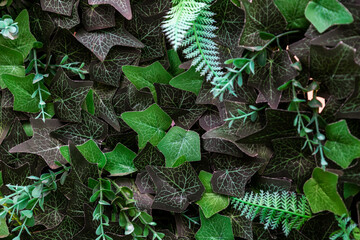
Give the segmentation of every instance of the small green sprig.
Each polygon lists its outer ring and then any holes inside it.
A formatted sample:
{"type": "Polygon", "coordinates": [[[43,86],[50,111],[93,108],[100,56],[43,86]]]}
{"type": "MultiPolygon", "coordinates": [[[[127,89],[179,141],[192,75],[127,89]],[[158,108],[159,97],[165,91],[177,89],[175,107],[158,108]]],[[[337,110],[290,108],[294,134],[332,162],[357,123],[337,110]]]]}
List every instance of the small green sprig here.
{"type": "Polygon", "coordinates": [[[261,66],[265,66],[267,57],[267,47],[276,40],[279,50],[281,47],[279,41],[280,38],[287,35],[298,32],[299,31],[290,31],[283,33],[276,36],[272,34],[264,32],[260,32],[260,37],[266,40],[270,40],[263,46],[259,46],[248,48],[250,51],[241,58],[228,59],[224,64],[232,64],[235,66],[232,68],[227,67],[228,72],[223,76],[219,77],[215,77],[211,83],[214,85],[211,91],[215,97],[219,97],[221,102],[226,91],[236,96],[234,88],[236,83],[240,88],[243,84],[243,73],[251,74],[255,74],[255,61],[261,66]]]}
{"type": "Polygon", "coordinates": [[[146,239],[151,232],[153,240],[160,240],[166,235],[158,232],[152,227],[157,225],[153,220],[152,216],[137,209],[136,202],[133,198],[133,193],[131,189],[123,186],[119,186],[116,182],[109,179],[101,178],[96,180],[92,179],[89,181],[89,185],[93,190],[93,194],[90,199],[90,202],[97,202],[97,205],[93,213],[93,220],[100,222],[96,231],[98,238],[95,240],[112,240],[112,238],[106,234],[105,229],[110,223],[110,218],[105,213],[105,207],[111,208],[111,222],[113,222],[117,219],[118,223],[125,231],[125,235],[132,235],[134,240],[146,239]]]}
{"type": "Polygon", "coordinates": [[[13,193],[4,197],[0,199],[0,205],[3,207],[0,211],[0,218],[6,218],[7,215],[9,215],[9,223],[15,218],[20,225],[11,230],[14,232],[19,231],[17,236],[12,240],[19,240],[24,230],[30,235],[29,227],[31,227],[35,225],[34,214],[35,211],[39,206],[42,211],[45,211],[44,206],[45,198],[52,192],[57,191],[57,181],[63,184],[68,174],[69,168],[65,166],[63,169],[57,172],[51,172],[43,174],[39,177],[33,176],[27,177],[35,181],[33,184],[25,186],[12,185],[10,184],[6,185],[13,193]],[[62,176],[58,179],[59,174],[62,176]],[[20,215],[20,218],[16,217],[20,215]]]}
{"type": "Polygon", "coordinates": [[[325,146],[323,145],[323,141],[325,141],[325,135],[321,133],[320,128],[320,121],[326,122],[320,117],[319,110],[322,106],[321,102],[316,99],[316,94],[319,89],[319,84],[314,81],[307,87],[303,87],[301,83],[294,79],[287,82],[278,88],[278,90],[282,91],[287,89],[291,87],[292,99],[288,108],[289,111],[296,111],[297,115],[294,120],[294,125],[297,129],[298,134],[306,139],[303,147],[304,149],[307,145],[314,155],[319,153],[320,157],[321,165],[324,169],[328,164],[325,158],[324,153],[325,146]],[[299,99],[297,95],[297,90],[301,90],[305,94],[308,92],[313,91],[314,95],[312,100],[308,101],[304,99],[299,99]],[[307,115],[299,110],[302,103],[306,103],[312,109],[313,113],[311,118],[307,115]]]}
{"type": "Polygon", "coordinates": [[[354,235],[357,235],[357,238],[354,239],[357,239],[358,239],[359,235],[359,229],[357,226],[357,224],[352,221],[350,217],[349,217],[345,214],[341,215],[343,216],[335,216],[336,220],[338,221],[338,225],[340,229],[334,232],[330,235],[330,240],[335,240],[339,239],[346,240],[352,240],[354,235]]]}
{"type": "MultiPolygon", "coordinates": [[[[70,71],[75,74],[78,75],[81,79],[85,79],[85,74],[89,73],[88,72],[88,71],[84,69],[85,64],[84,62],[80,63],[81,62],[75,62],[67,63],[68,59],[69,59],[68,55],[65,55],[62,59],[60,63],[61,64],[51,64],[49,63],[48,65],[50,69],[50,72],[54,75],[56,74],[56,70],[59,68],[61,68],[70,71]]],[[[51,55],[50,57],[49,61],[50,63],[51,55]]]]}
{"type": "Polygon", "coordinates": [[[258,116],[258,112],[266,108],[268,106],[266,105],[264,106],[259,108],[253,105],[249,105],[249,108],[253,110],[254,111],[250,111],[252,112],[247,113],[239,109],[237,109],[239,116],[235,116],[234,114],[230,113],[231,117],[229,118],[227,118],[223,121],[229,121],[229,128],[231,127],[235,120],[243,119],[244,124],[249,116],[252,122],[254,122],[257,120],[258,116]]]}
{"type": "Polygon", "coordinates": [[[18,23],[13,21],[13,20],[10,15],[5,15],[1,18],[0,19],[0,34],[5,38],[13,40],[16,39],[19,32],[19,30],[18,23]]]}

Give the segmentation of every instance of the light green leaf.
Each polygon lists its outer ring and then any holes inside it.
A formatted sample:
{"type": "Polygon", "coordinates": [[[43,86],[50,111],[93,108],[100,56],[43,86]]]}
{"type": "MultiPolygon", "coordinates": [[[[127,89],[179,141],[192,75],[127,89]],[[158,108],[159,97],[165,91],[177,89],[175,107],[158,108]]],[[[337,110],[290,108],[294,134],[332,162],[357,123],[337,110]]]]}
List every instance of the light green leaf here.
{"type": "MultiPolygon", "coordinates": [[[[14,97],[14,110],[17,111],[29,112],[34,113],[39,112],[39,107],[38,105],[40,100],[38,95],[32,99],[32,95],[37,89],[37,84],[33,85],[32,81],[34,77],[34,74],[30,74],[25,77],[20,77],[9,75],[1,75],[6,85],[13,95],[14,97]]],[[[43,101],[49,96],[43,93],[43,101]]],[[[46,89],[48,91],[44,85],[42,89],[46,89]]]]}
{"type": "Polygon", "coordinates": [[[161,140],[165,135],[165,131],[170,127],[172,121],[169,115],[164,112],[157,104],[150,105],[150,107],[143,111],[126,112],[121,115],[122,119],[138,134],[139,149],[145,147],[146,143],[149,142],[153,145],[156,146],[161,140]]]}
{"type": "Polygon", "coordinates": [[[205,192],[200,200],[195,203],[199,205],[203,212],[205,217],[208,218],[221,211],[226,208],[229,204],[229,197],[227,196],[222,195],[214,193],[212,190],[211,184],[211,180],[212,174],[204,171],[200,171],[199,178],[205,188],[205,192]]]}
{"type": "Polygon", "coordinates": [[[355,158],[360,158],[360,140],[352,135],[351,134],[348,128],[345,120],[341,120],[341,121],[327,125],[326,130],[326,134],[327,142],[325,143],[325,147],[324,151],[326,156],[333,161],[343,168],[347,168],[355,158]]]}
{"type": "Polygon", "coordinates": [[[204,215],[202,211],[200,211],[201,227],[197,233],[196,232],[195,239],[198,240],[234,240],[234,237],[232,229],[231,221],[229,217],[223,216],[219,214],[217,214],[207,219],[204,215]]]}
{"type": "Polygon", "coordinates": [[[305,16],[304,12],[309,0],[274,0],[275,4],[279,9],[280,11],[284,16],[287,22],[288,29],[306,29],[309,25],[309,23],[305,16]]]}
{"type": "Polygon", "coordinates": [[[13,76],[24,77],[25,75],[25,69],[23,65],[23,57],[21,53],[19,51],[0,45],[0,50],[1,48],[0,55],[0,87],[2,88],[6,88],[6,86],[2,78],[2,75],[4,74],[15,75],[13,76]]]}
{"type": "Polygon", "coordinates": [[[137,171],[137,170],[134,165],[133,161],[136,156],[136,154],[132,151],[123,145],[119,143],[118,143],[115,148],[112,152],[105,153],[106,159],[107,161],[105,166],[104,169],[111,173],[111,176],[121,176],[129,174],[134,172],[137,171]]]}
{"type": "Polygon", "coordinates": [[[7,224],[6,223],[6,218],[0,218],[0,238],[4,238],[8,236],[10,234],[8,228],[7,224]]]}
{"type": "Polygon", "coordinates": [[[312,212],[316,213],[327,210],[332,212],[340,216],[343,214],[348,214],[346,207],[337,190],[338,176],[333,173],[327,172],[319,168],[315,168],[313,172],[312,176],[304,185],[303,189],[306,196],[309,202],[312,212]]]}
{"type": "Polygon", "coordinates": [[[130,66],[123,66],[122,70],[127,78],[133,83],[138,90],[140,90],[146,87],[148,87],[153,95],[156,102],[157,98],[155,88],[153,84],[155,83],[159,83],[168,84],[172,77],[164,68],[159,62],[156,62],[146,67],[130,66]]]}
{"type": "Polygon", "coordinates": [[[169,84],[174,87],[183,90],[192,92],[198,95],[201,89],[203,81],[204,81],[204,77],[202,77],[198,71],[197,73],[194,66],[188,70],[172,79],[169,84]]]}
{"type": "Polygon", "coordinates": [[[197,132],[192,131],[188,131],[176,126],[171,128],[164,138],[160,141],[158,145],[158,149],[164,154],[166,161],[166,167],[173,167],[174,164],[179,157],[184,156],[186,157],[186,161],[190,162],[193,161],[200,161],[201,159],[200,141],[200,137],[197,132]]]}
{"type": "Polygon", "coordinates": [[[351,14],[345,6],[340,3],[336,0],[315,0],[310,2],[309,2],[305,10],[305,15],[308,20],[314,25],[317,30],[321,33],[328,29],[330,27],[334,25],[343,24],[351,24],[354,20],[351,14]]]}
{"type": "Polygon", "coordinates": [[[179,57],[177,52],[173,49],[169,50],[168,49],[167,53],[169,61],[170,67],[168,68],[168,72],[174,76],[178,75],[184,72],[185,70],[178,67],[181,65],[181,61],[179,57]]]}
{"type": "Polygon", "coordinates": [[[23,10],[14,21],[18,23],[19,31],[18,36],[15,40],[7,39],[6,39],[2,37],[0,39],[0,45],[4,45],[10,48],[14,49],[18,51],[22,54],[24,60],[26,58],[30,51],[33,47],[33,45],[36,41],[36,40],[30,31],[29,19],[29,15],[27,10],[23,10]]]}

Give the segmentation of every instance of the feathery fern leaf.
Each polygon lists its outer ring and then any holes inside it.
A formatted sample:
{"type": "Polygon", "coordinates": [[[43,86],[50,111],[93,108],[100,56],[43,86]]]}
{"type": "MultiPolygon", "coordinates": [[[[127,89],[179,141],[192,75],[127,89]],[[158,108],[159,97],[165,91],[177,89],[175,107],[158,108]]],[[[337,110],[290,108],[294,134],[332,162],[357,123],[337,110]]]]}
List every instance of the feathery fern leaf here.
{"type": "Polygon", "coordinates": [[[179,46],[182,46],[186,48],[182,51],[188,59],[193,59],[192,66],[196,66],[196,71],[199,71],[203,75],[207,75],[207,80],[223,77],[224,73],[222,71],[217,44],[212,40],[217,36],[214,32],[217,28],[213,25],[215,21],[212,17],[216,14],[210,11],[210,5],[213,0],[173,0],[174,5],[169,12],[163,25],[164,32],[176,51],[179,46]]]}
{"type": "Polygon", "coordinates": [[[188,31],[193,25],[193,21],[195,21],[199,14],[201,10],[207,6],[207,4],[203,2],[199,2],[195,0],[173,0],[173,6],[165,17],[167,19],[163,23],[164,32],[167,37],[173,46],[176,51],[181,45],[188,31]]]}
{"type": "Polygon", "coordinates": [[[232,201],[233,207],[239,211],[241,216],[244,216],[248,219],[253,220],[259,215],[260,222],[265,225],[265,229],[269,228],[274,229],[282,225],[282,230],[287,237],[292,229],[300,229],[307,219],[311,218],[311,212],[306,197],[302,196],[299,200],[295,193],[290,193],[285,191],[281,192],[269,192],[259,191],[261,193],[247,192],[243,198],[233,198],[232,201]]]}

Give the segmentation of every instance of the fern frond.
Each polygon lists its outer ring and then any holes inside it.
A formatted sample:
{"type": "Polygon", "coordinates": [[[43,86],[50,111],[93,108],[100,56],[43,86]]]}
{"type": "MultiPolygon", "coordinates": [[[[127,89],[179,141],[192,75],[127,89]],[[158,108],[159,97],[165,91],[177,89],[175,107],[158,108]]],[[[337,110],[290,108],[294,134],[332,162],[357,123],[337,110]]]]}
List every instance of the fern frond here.
{"type": "Polygon", "coordinates": [[[173,0],[173,6],[170,10],[165,17],[167,19],[163,23],[162,27],[163,27],[165,35],[166,35],[175,50],[176,50],[181,46],[186,34],[191,27],[203,8],[207,6],[206,2],[199,2],[195,0],[173,0]]]}
{"type": "MultiPolygon", "coordinates": [[[[200,12],[198,16],[194,22],[192,26],[188,31],[185,39],[182,45],[186,47],[183,52],[186,56],[185,57],[189,59],[193,59],[192,66],[196,66],[196,71],[199,71],[201,75],[207,75],[207,79],[208,81],[214,78],[222,77],[224,75],[221,64],[219,56],[218,47],[213,39],[216,38],[216,34],[214,32],[217,28],[213,25],[216,21],[212,18],[215,14],[209,10],[211,6],[207,5],[200,12]]],[[[201,0],[205,3],[211,3],[212,0],[201,0]]]]}
{"type": "Polygon", "coordinates": [[[259,191],[261,193],[247,192],[243,198],[232,198],[232,206],[239,211],[240,215],[252,220],[259,215],[260,223],[264,224],[265,228],[275,229],[281,225],[283,232],[287,237],[292,229],[300,229],[307,219],[311,218],[311,212],[307,200],[304,195],[300,198],[298,198],[295,193],[285,192],[287,191],[279,192],[269,192],[259,191]]]}

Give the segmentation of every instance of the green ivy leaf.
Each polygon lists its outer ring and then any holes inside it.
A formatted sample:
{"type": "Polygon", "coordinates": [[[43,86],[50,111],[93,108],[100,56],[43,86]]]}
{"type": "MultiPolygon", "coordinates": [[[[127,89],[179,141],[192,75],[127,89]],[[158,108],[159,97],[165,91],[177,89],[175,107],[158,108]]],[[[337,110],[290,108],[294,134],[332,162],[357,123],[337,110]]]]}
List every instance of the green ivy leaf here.
{"type": "Polygon", "coordinates": [[[150,105],[150,107],[143,111],[135,112],[126,112],[121,115],[122,119],[136,132],[138,133],[139,148],[145,147],[146,143],[149,142],[155,146],[158,144],[165,135],[165,131],[170,127],[172,120],[157,104],[150,105]]]}
{"type": "Polygon", "coordinates": [[[275,0],[274,2],[284,16],[288,24],[287,23],[287,28],[290,29],[306,29],[309,25],[309,23],[305,16],[305,9],[309,1],[310,0],[295,0],[291,1],[287,0],[275,0]]]}
{"type": "Polygon", "coordinates": [[[169,131],[165,136],[159,143],[157,147],[164,154],[166,161],[166,167],[172,167],[178,158],[184,156],[186,157],[186,161],[190,162],[193,161],[200,161],[201,159],[200,142],[200,138],[197,132],[192,131],[188,131],[179,127],[175,126],[169,130],[169,131]]]}
{"type": "Polygon", "coordinates": [[[325,143],[325,147],[324,152],[327,157],[343,168],[347,168],[355,158],[360,158],[360,140],[352,135],[351,134],[348,128],[345,120],[341,120],[341,121],[327,125],[326,130],[326,134],[327,142],[325,143]]]}
{"type": "Polygon", "coordinates": [[[7,87],[6,86],[2,77],[2,75],[6,74],[15,76],[20,77],[25,77],[24,59],[23,58],[22,54],[18,50],[12,49],[8,47],[0,45],[1,50],[0,53],[0,86],[2,89],[7,87]]]}
{"type": "MultiPolygon", "coordinates": [[[[40,99],[38,94],[34,97],[32,97],[33,93],[38,89],[37,84],[33,84],[34,74],[30,74],[25,77],[20,77],[9,75],[2,75],[3,80],[8,88],[14,96],[14,110],[19,111],[35,113],[39,112],[39,103],[40,99]]],[[[47,100],[48,94],[43,93],[43,100],[47,100]]],[[[45,86],[41,82],[42,88],[48,91],[45,86]]]]}
{"type": "Polygon", "coordinates": [[[305,10],[305,15],[307,19],[311,22],[320,33],[324,32],[325,30],[334,25],[343,24],[351,24],[354,20],[350,12],[346,8],[345,6],[340,3],[336,0],[314,0],[309,2],[305,10]]]}
{"type": "Polygon", "coordinates": [[[200,207],[206,218],[212,217],[215,214],[223,210],[228,207],[230,201],[228,196],[224,196],[219,194],[217,194],[212,191],[211,183],[212,174],[204,171],[200,171],[199,178],[205,188],[205,192],[200,200],[196,202],[200,207]]]}
{"type": "Polygon", "coordinates": [[[327,210],[332,212],[337,215],[348,214],[346,207],[340,196],[337,191],[338,176],[333,173],[327,172],[319,168],[315,168],[313,172],[312,176],[304,185],[303,189],[306,196],[309,202],[311,208],[314,213],[316,213],[327,210]]]}
{"type": "Polygon", "coordinates": [[[160,209],[168,211],[182,212],[186,209],[190,202],[196,201],[200,199],[204,191],[204,188],[195,171],[189,163],[185,161],[185,163],[177,167],[173,168],[169,168],[157,166],[147,166],[146,169],[150,175],[151,178],[155,184],[156,188],[156,195],[152,207],[154,209],[160,209]]]}
{"type": "Polygon", "coordinates": [[[164,68],[159,62],[156,62],[146,67],[128,66],[123,66],[123,71],[125,75],[132,83],[139,90],[140,90],[146,87],[149,88],[154,97],[155,101],[157,101],[157,98],[155,88],[153,84],[155,83],[159,83],[168,84],[172,77],[164,68]]]}
{"type": "Polygon", "coordinates": [[[74,81],[70,79],[62,69],[59,69],[56,74],[52,81],[50,89],[53,96],[59,99],[54,101],[55,108],[57,116],[61,120],[73,122],[81,122],[81,106],[87,95],[90,89],[93,84],[91,81],[74,81]]]}
{"type": "Polygon", "coordinates": [[[100,169],[104,167],[106,163],[106,159],[103,153],[95,142],[96,141],[90,140],[81,145],[78,145],[77,148],[87,161],[91,163],[98,164],[98,165],[100,169]]]}
{"type": "Polygon", "coordinates": [[[19,31],[16,40],[6,39],[2,37],[0,39],[0,45],[6,46],[21,53],[24,59],[27,57],[30,51],[33,47],[33,45],[36,41],[36,40],[30,31],[29,16],[28,12],[25,8],[25,10],[21,11],[17,18],[13,21],[18,23],[19,31]]]}
{"type": "Polygon", "coordinates": [[[0,218],[0,238],[4,238],[8,236],[9,236],[10,233],[7,225],[6,218],[0,218]]]}
{"type": "Polygon", "coordinates": [[[190,69],[183,73],[173,78],[169,83],[172,86],[179,89],[192,92],[197,95],[198,95],[201,89],[204,79],[204,77],[200,75],[200,73],[196,71],[194,66],[193,65],[190,69]]]}
{"type": "Polygon", "coordinates": [[[105,156],[107,161],[105,167],[103,168],[109,172],[110,172],[111,176],[122,176],[130,174],[137,171],[137,170],[134,165],[133,161],[136,156],[136,154],[132,151],[123,145],[119,143],[118,143],[114,150],[111,152],[105,153],[105,156]]]}
{"type": "Polygon", "coordinates": [[[182,63],[177,52],[173,49],[167,51],[168,58],[170,67],[169,66],[168,71],[171,75],[176,76],[184,72],[185,70],[179,67],[181,64],[182,63]]]}
{"type": "Polygon", "coordinates": [[[207,219],[204,215],[202,211],[200,211],[201,227],[197,233],[196,232],[195,239],[198,240],[233,240],[234,238],[231,222],[230,218],[219,214],[217,214],[207,219]]]}

